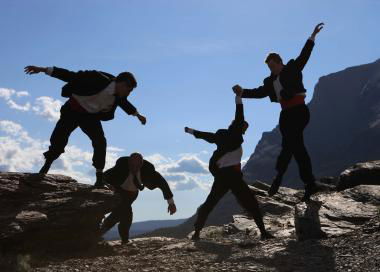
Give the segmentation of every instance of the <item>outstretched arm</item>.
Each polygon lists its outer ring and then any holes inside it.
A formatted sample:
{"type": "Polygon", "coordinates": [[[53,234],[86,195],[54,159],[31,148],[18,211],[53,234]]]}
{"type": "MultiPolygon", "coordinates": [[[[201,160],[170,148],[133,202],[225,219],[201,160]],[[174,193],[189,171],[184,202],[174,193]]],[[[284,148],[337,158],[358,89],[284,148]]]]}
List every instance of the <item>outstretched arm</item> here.
{"type": "Polygon", "coordinates": [[[241,97],[244,98],[263,98],[269,95],[269,93],[265,85],[263,85],[253,89],[243,89],[240,85],[236,85],[232,87],[233,91],[236,95],[241,97]]]}
{"type": "Polygon", "coordinates": [[[31,65],[25,67],[24,70],[26,74],[36,74],[42,72],[46,74],[59,79],[63,81],[68,82],[73,80],[77,77],[77,73],[62,68],[54,67],[40,67],[31,65]]]}
{"type": "Polygon", "coordinates": [[[197,138],[202,139],[210,143],[216,143],[216,138],[215,133],[208,132],[204,132],[196,130],[186,127],[185,128],[185,132],[193,135],[197,138]]]}
{"type": "Polygon", "coordinates": [[[316,35],[323,29],[324,23],[320,23],[315,27],[313,32],[310,37],[305,44],[300,54],[295,60],[295,64],[298,70],[302,71],[305,66],[311,55],[312,50],[314,46],[314,43],[316,35]]]}

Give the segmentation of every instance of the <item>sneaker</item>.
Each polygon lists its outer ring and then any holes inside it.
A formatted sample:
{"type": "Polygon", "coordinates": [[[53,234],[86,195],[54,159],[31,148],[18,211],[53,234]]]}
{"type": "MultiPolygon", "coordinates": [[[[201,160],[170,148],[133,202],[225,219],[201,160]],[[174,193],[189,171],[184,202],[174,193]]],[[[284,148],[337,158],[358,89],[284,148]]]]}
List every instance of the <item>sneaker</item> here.
{"type": "Polygon", "coordinates": [[[276,194],[278,191],[282,181],[282,176],[278,175],[274,178],[274,179],[270,188],[268,191],[268,196],[270,196],[270,197],[276,194]]]}

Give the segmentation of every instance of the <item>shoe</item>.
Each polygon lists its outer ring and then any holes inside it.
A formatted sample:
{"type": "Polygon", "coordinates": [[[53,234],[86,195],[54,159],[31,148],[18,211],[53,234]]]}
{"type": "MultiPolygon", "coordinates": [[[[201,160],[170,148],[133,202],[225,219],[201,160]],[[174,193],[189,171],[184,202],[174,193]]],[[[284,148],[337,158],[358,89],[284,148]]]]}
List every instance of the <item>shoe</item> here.
{"type": "Polygon", "coordinates": [[[275,236],[274,236],[268,232],[266,231],[264,232],[262,232],[261,235],[261,240],[266,240],[275,238],[275,236]]]}
{"type": "Polygon", "coordinates": [[[103,172],[96,172],[96,181],[94,185],[95,188],[105,188],[106,186],[106,185],[103,181],[103,172]]]}
{"type": "Polygon", "coordinates": [[[305,192],[303,198],[300,200],[303,202],[310,200],[310,198],[311,196],[319,191],[319,187],[314,183],[310,183],[305,186],[305,192]]]}
{"type": "Polygon", "coordinates": [[[278,175],[274,178],[274,179],[270,188],[268,191],[268,196],[270,196],[270,197],[276,194],[278,191],[282,181],[282,176],[278,175]]]}
{"type": "Polygon", "coordinates": [[[191,238],[191,240],[196,241],[200,240],[200,231],[195,231],[191,238]]]}
{"type": "Polygon", "coordinates": [[[46,160],[44,164],[40,170],[39,173],[42,174],[47,174],[51,166],[52,162],[53,161],[47,160],[46,160]]]}
{"type": "Polygon", "coordinates": [[[121,245],[126,245],[130,243],[130,240],[128,239],[123,239],[125,240],[121,240],[121,245]]]}

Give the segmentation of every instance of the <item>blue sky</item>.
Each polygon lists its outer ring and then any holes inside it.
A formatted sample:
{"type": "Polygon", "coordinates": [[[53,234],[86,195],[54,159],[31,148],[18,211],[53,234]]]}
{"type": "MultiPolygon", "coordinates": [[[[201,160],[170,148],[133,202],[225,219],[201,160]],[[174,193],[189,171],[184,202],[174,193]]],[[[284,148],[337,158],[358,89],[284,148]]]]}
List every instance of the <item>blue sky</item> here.
{"type": "MultiPolygon", "coordinates": [[[[43,162],[41,153],[45,150],[57,117],[59,106],[65,100],[59,95],[62,82],[44,75],[27,76],[22,72],[25,65],[56,66],[73,70],[96,69],[116,74],[126,70],[133,72],[138,80],[138,87],[129,99],[148,120],[147,126],[141,126],[137,120],[118,109],[115,120],[103,123],[110,150],[106,166],[111,166],[117,157],[138,151],[151,160],[171,183],[179,213],[170,217],[166,212],[166,205],[159,191],[144,191],[134,205],[135,221],[154,219],[183,218],[192,215],[205,198],[212,179],[204,172],[214,147],[183,133],[183,126],[212,131],[227,126],[234,116],[234,102],[231,88],[236,82],[247,88],[258,86],[269,72],[263,61],[268,52],[277,51],[287,60],[296,56],[317,23],[325,22],[326,26],[317,38],[312,56],[304,71],[304,82],[308,91],[308,102],[312,97],[313,89],[319,77],[351,66],[374,61],[380,57],[380,38],[378,34],[380,2],[376,0],[314,1],[247,1],[167,1],[160,0],[118,1],[83,0],[49,1],[32,1],[2,0],[0,4],[1,32],[0,53],[1,57],[0,74],[0,168],[11,171],[37,171],[43,162]]],[[[93,183],[91,163],[92,145],[81,131],[77,130],[71,137],[67,151],[53,167],[52,173],[67,173],[87,183],[93,183]]],[[[265,100],[245,100],[246,118],[252,125],[244,138],[244,159],[250,156],[262,133],[272,129],[278,122],[279,106],[265,100]]]]}

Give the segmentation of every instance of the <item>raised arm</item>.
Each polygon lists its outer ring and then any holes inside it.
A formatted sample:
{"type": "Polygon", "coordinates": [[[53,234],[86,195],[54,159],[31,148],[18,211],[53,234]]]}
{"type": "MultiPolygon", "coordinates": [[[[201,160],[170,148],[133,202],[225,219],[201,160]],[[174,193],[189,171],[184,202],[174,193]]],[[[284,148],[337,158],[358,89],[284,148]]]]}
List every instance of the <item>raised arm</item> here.
{"type": "Polygon", "coordinates": [[[315,27],[313,32],[309,39],[306,42],[300,54],[295,60],[295,64],[298,70],[302,71],[309,59],[311,55],[313,47],[314,47],[314,43],[316,35],[318,34],[323,27],[324,23],[320,23],[315,27]]]}
{"type": "Polygon", "coordinates": [[[210,143],[216,143],[216,138],[215,133],[208,132],[204,132],[196,130],[186,127],[185,128],[185,132],[190,134],[194,135],[195,138],[202,139],[210,143]]]}

